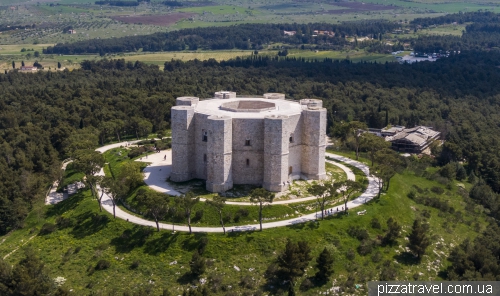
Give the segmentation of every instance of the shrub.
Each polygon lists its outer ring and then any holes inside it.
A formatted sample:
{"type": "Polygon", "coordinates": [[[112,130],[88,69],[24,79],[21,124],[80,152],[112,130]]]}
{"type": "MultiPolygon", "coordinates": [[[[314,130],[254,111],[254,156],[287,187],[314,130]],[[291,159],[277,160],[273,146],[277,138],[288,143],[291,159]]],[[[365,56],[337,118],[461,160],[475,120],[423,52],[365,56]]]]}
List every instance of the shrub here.
{"type": "Polygon", "coordinates": [[[202,237],[200,240],[198,247],[198,251],[200,255],[204,255],[203,254],[209,241],[207,237],[202,237]]]}
{"type": "Polygon", "coordinates": [[[376,251],[376,252],[372,254],[371,259],[373,263],[377,263],[381,261],[382,259],[382,255],[380,251],[376,251]]]}
{"type": "Polygon", "coordinates": [[[374,245],[374,243],[372,240],[366,239],[360,242],[362,243],[358,246],[357,250],[360,255],[364,256],[371,253],[373,249],[374,245]]]}
{"type": "Polygon", "coordinates": [[[375,217],[371,220],[371,227],[375,229],[381,229],[381,225],[379,220],[375,217]]]}
{"type": "Polygon", "coordinates": [[[247,275],[243,277],[242,277],[239,284],[242,287],[246,289],[253,289],[254,287],[254,281],[251,276],[247,275]]]}
{"type": "Polygon", "coordinates": [[[382,268],[381,267],[380,281],[391,281],[395,280],[397,275],[397,271],[395,267],[391,264],[391,262],[387,260],[387,261],[384,262],[382,268]]]}
{"type": "Polygon", "coordinates": [[[300,286],[300,290],[302,291],[306,291],[314,287],[314,285],[310,279],[308,278],[307,278],[303,280],[300,286]]]}
{"type": "Polygon", "coordinates": [[[247,217],[249,214],[249,213],[248,209],[241,208],[237,210],[236,213],[237,213],[243,217],[247,217]]]}
{"type": "Polygon", "coordinates": [[[431,189],[431,191],[439,195],[443,194],[444,193],[444,189],[440,187],[436,186],[433,186],[431,189]]]}
{"type": "Polygon", "coordinates": [[[356,256],[354,251],[353,249],[349,249],[346,253],[346,258],[351,261],[354,260],[355,256],[356,256]]]}
{"type": "Polygon", "coordinates": [[[47,235],[57,230],[57,228],[55,224],[51,223],[45,223],[40,230],[40,235],[47,235]]]}
{"type": "Polygon", "coordinates": [[[102,259],[98,261],[95,267],[95,270],[103,270],[108,269],[111,265],[111,263],[107,260],[102,259]]]}
{"type": "Polygon", "coordinates": [[[211,274],[208,278],[208,282],[211,290],[216,293],[222,288],[223,283],[223,279],[222,275],[218,274],[211,274]]]}
{"type": "Polygon", "coordinates": [[[56,223],[58,228],[61,229],[67,228],[73,226],[73,220],[70,218],[65,217],[63,216],[59,216],[58,218],[57,216],[56,223]]]}
{"type": "Polygon", "coordinates": [[[350,226],[347,231],[347,232],[350,236],[355,238],[361,241],[369,238],[369,235],[366,229],[362,228],[358,226],[350,226]]]}
{"type": "Polygon", "coordinates": [[[419,186],[414,184],[413,186],[412,184],[412,188],[414,188],[417,192],[421,194],[425,192],[424,189],[420,188],[419,186]]]}
{"type": "Polygon", "coordinates": [[[139,260],[135,260],[135,262],[134,260],[130,266],[130,269],[137,269],[139,267],[140,263],[140,262],[139,260]]]}
{"type": "Polygon", "coordinates": [[[201,210],[196,211],[195,214],[194,218],[192,219],[195,221],[200,221],[202,219],[204,212],[204,211],[200,209],[201,210]]]}

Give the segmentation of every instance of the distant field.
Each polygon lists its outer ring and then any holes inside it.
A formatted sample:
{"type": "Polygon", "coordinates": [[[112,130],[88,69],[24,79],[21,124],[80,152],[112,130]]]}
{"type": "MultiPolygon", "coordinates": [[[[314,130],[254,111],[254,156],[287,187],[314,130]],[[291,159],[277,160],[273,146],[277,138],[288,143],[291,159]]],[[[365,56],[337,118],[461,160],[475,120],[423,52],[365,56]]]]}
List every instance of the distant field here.
{"type": "Polygon", "coordinates": [[[112,16],[111,19],[125,23],[140,24],[148,25],[165,26],[169,26],[174,24],[183,19],[189,18],[195,15],[194,13],[170,13],[172,14],[160,15],[150,15],[128,16],[112,16]]]}
{"type": "MultiPolygon", "coordinates": [[[[251,50],[222,50],[220,51],[204,51],[190,52],[186,51],[153,53],[123,54],[118,54],[104,57],[114,59],[124,59],[131,62],[140,61],[149,64],[159,65],[161,70],[165,61],[178,60],[187,61],[197,59],[201,61],[210,59],[214,59],[218,61],[251,56],[254,52],[251,50]]],[[[17,50],[22,46],[8,46],[9,54],[0,55],[0,71],[12,70],[12,61],[16,63],[16,68],[20,68],[22,60],[26,66],[30,66],[36,61],[43,65],[47,71],[49,69],[56,70],[58,62],[61,62],[63,68],[75,69],[80,67],[79,63],[85,60],[99,60],[103,58],[98,55],[42,55],[38,58],[31,57],[30,59],[26,59],[26,53],[34,54],[31,51],[22,53],[17,50]]],[[[383,63],[387,61],[392,62],[396,60],[392,55],[376,54],[367,53],[361,50],[357,51],[342,52],[338,51],[318,51],[318,52],[307,50],[290,50],[288,57],[303,58],[310,60],[321,60],[326,58],[343,60],[347,58],[353,62],[358,62],[365,61],[383,63]]],[[[262,56],[268,55],[273,56],[277,55],[277,50],[261,50],[258,54],[262,56]]],[[[39,45],[38,49],[49,44],[39,45]]]]}
{"type": "Polygon", "coordinates": [[[349,59],[353,62],[369,61],[372,62],[379,62],[383,63],[387,61],[395,61],[395,58],[391,55],[377,54],[373,54],[367,53],[363,51],[351,51],[347,52],[333,51],[318,51],[318,52],[306,50],[290,50],[288,57],[292,57],[303,58],[313,60],[321,60],[326,58],[342,60],[349,59]]]}
{"type": "Polygon", "coordinates": [[[243,14],[247,13],[258,14],[260,13],[258,11],[246,9],[242,7],[236,6],[231,6],[226,5],[222,6],[210,6],[198,7],[182,8],[177,10],[183,12],[197,13],[201,14],[206,13],[216,14],[218,15],[235,14],[239,13],[243,14]]]}
{"type": "MultiPolygon", "coordinates": [[[[174,59],[182,60],[185,61],[197,59],[203,61],[203,60],[214,59],[219,61],[232,59],[238,57],[243,57],[252,55],[253,51],[202,51],[198,52],[166,52],[149,54],[126,55],[117,58],[123,58],[127,61],[139,61],[151,64],[163,65],[167,61],[174,59]]],[[[276,52],[266,52],[266,54],[271,53],[275,56],[276,52]]]]}
{"type": "Polygon", "coordinates": [[[25,54],[29,53],[33,54],[35,50],[41,53],[43,49],[49,46],[53,46],[55,44],[41,44],[33,45],[20,44],[16,45],[0,45],[0,55],[25,54]],[[24,48],[30,51],[22,52],[20,51],[24,48]],[[30,50],[33,49],[33,51],[30,50]]]}

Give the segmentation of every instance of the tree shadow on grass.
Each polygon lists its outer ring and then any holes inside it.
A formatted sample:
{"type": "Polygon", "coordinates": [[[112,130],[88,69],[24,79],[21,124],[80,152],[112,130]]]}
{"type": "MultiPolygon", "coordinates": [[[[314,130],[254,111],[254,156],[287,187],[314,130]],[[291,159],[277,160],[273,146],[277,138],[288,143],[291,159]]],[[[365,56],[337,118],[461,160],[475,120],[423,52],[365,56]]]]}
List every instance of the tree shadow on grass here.
{"type": "Polygon", "coordinates": [[[204,237],[208,237],[206,233],[195,233],[193,234],[188,236],[188,238],[184,240],[181,244],[183,250],[188,251],[193,251],[198,248],[200,244],[200,240],[204,237]]]}
{"type": "Polygon", "coordinates": [[[406,265],[417,265],[421,262],[420,259],[421,258],[418,258],[411,253],[407,252],[403,252],[399,254],[394,256],[394,260],[395,259],[400,263],[406,265]]]}
{"type": "Polygon", "coordinates": [[[320,224],[319,221],[318,221],[313,220],[309,221],[298,223],[288,226],[288,228],[296,230],[311,230],[318,229],[320,224]]]}
{"type": "Polygon", "coordinates": [[[109,217],[104,214],[98,214],[91,211],[86,212],[79,215],[75,218],[76,222],[76,226],[72,230],[70,233],[73,236],[80,239],[98,232],[107,226],[110,221],[109,217]]]}
{"type": "Polygon", "coordinates": [[[177,240],[179,236],[179,232],[177,232],[173,234],[170,232],[162,232],[160,236],[160,237],[151,240],[146,242],[144,250],[144,252],[150,255],[156,255],[160,253],[164,252],[177,240]]]}
{"type": "Polygon", "coordinates": [[[111,239],[111,243],[115,248],[116,252],[121,253],[126,253],[132,251],[134,248],[141,247],[144,245],[149,237],[152,236],[155,230],[152,228],[138,225],[134,225],[131,229],[125,229],[120,236],[111,239]]]}
{"type": "Polygon", "coordinates": [[[192,274],[192,273],[188,271],[189,272],[184,273],[182,276],[177,279],[177,282],[182,285],[192,284],[196,282],[197,282],[198,278],[197,276],[192,274]]]}
{"type": "Polygon", "coordinates": [[[79,191],[79,192],[60,202],[48,208],[47,213],[46,211],[46,216],[49,217],[62,215],[64,213],[77,207],[79,204],[84,198],[84,196],[83,191],[79,191]]]}

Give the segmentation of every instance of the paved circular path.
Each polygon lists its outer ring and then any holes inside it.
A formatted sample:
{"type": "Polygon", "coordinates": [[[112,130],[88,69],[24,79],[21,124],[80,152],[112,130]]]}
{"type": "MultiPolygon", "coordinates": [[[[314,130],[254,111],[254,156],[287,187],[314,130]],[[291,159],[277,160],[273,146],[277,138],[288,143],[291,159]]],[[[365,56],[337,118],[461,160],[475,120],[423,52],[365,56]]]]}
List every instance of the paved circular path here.
{"type": "MultiPolygon", "coordinates": [[[[138,161],[152,162],[152,164],[144,169],[145,177],[145,181],[152,189],[172,195],[179,195],[180,193],[174,190],[164,181],[170,172],[171,154],[168,150],[157,154],[153,154],[138,161]]],[[[366,190],[357,198],[347,203],[347,207],[350,209],[357,207],[373,199],[378,193],[378,183],[376,178],[370,175],[368,166],[359,162],[345,157],[330,153],[326,153],[327,156],[337,161],[343,162],[359,169],[363,171],[368,179],[369,183],[366,190]]],[[[321,216],[321,211],[291,219],[263,223],[263,229],[288,226],[314,220],[321,216]]],[[[156,227],[156,222],[143,219],[128,213],[116,206],[116,217],[123,219],[135,224],[147,226],[156,227]]],[[[260,224],[250,224],[252,225],[232,226],[226,227],[226,231],[250,231],[259,230],[260,224]]],[[[192,232],[223,232],[222,227],[204,227],[192,226],[192,232]]],[[[103,208],[108,212],[113,213],[113,205],[108,195],[104,194],[102,201],[103,208]]],[[[317,199],[313,196],[311,197],[281,201],[272,204],[283,204],[301,202],[317,199]]],[[[102,152],[125,145],[131,142],[123,142],[101,147],[95,150],[102,152]]],[[[349,179],[354,180],[354,175],[349,168],[341,164],[327,160],[327,161],[340,167],[345,171],[349,179]]],[[[189,231],[188,225],[175,225],[174,229],[177,231],[189,231]]],[[[173,228],[171,224],[159,223],[160,228],[170,230],[173,228]]],[[[227,202],[227,204],[248,205],[252,203],[236,202],[227,202]]],[[[326,209],[333,211],[338,207],[326,209]]],[[[104,175],[103,169],[98,175],[104,175]]]]}

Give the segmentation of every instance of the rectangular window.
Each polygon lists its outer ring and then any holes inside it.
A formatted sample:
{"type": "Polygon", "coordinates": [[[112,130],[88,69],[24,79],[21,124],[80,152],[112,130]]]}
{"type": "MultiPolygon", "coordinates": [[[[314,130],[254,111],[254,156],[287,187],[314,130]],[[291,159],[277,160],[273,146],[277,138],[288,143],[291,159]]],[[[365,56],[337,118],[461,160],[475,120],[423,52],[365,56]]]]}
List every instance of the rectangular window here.
{"type": "Polygon", "coordinates": [[[207,142],[208,134],[206,130],[202,130],[202,141],[207,142]]]}
{"type": "Polygon", "coordinates": [[[248,167],[250,164],[250,160],[248,159],[246,159],[246,166],[248,167]]]}
{"type": "Polygon", "coordinates": [[[290,143],[293,143],[294,142],[293,135],[290,135],[289,140],[290,143]]]}
{"type": "Polygon", "coordinates": [[[206,162],[207,162],[207,156],[205,153],[203,156],[203,161],[206,162]]]}
{"type": "Polygon", "coordinates": [[[245,146],[251,146],[251,142],[248,138],[246,141],[245,139],[245,146]]]}

